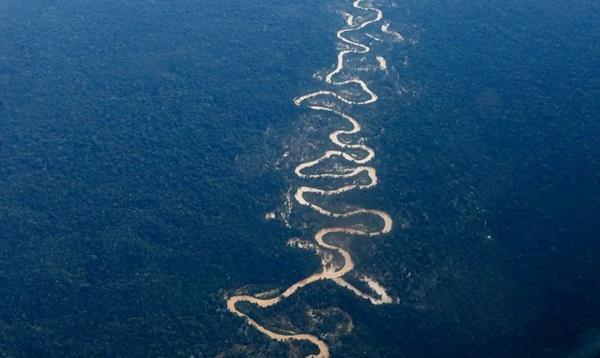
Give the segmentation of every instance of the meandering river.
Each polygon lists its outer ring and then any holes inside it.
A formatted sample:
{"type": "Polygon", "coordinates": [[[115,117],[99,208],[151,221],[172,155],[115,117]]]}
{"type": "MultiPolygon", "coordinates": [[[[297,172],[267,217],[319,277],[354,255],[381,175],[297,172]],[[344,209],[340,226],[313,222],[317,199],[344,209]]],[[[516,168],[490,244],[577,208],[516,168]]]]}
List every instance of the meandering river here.
{"type": "MultiPolygon", "coordinates": [[[[239,302],[246,302],[264,308],[272,306],[291,296],[300,289],[318,281],[329,280],[374,304],[388,304],[394,302],[383,286],[374,279],[366,276],[359,277],[372,292],[366,293],[349,282],[343,277],[354,270],[355,265],[351,254],[348,250],[329,240],[333,235],[340,235],[373,237],[389,233],[393,226],[393,220],[385,211],[363,208],[346,211],[334,211],[319,205],[315,198],[322,197],[330,197],[354,190],[363,190],[375,187],[378,182],[376,169],[368,164],[375,157],[375,151],[360,141],[356,143],[348,142],[346,138],[361,131],[361,126],[358,120],[341,110],[338,105],[332,104],[331,100],[339,102],[344,105],[367,105],[377,101],[378,97],[362,79],[354,77],[343,80],[336,80],[345,67],[347,57],[353,55],[365,55],[371,51],[371,47],[348,37],[352,32],[358,32],[383,19],[383,12],[362,0],[354,0],[353,6],[359,14],[345,14],[347,26],[337,32],[337,37],[343,46],[338,55],[335,69],[326,75],[325,82],[332,87],[360,87],[360,95],[350,97],[331,90],[319,90],[293,99],[296,106],[305,106],[310,110],[322,112],[340,117],[350,125],[351,129],[337,129],[329,135],[329,139],[338,149],[328,150],[318,158],[299,164],[295,169],[295,174],[302,179],[320,179],[324,178],[352,180],[352,184],[347,184],[334,189],[324,189],[311,186],[300,186],[295,192],[294,199],[299,204],[330,218],[349,218],[357,216],[369,215],[377,219],[379,225],[375,227],[337,226],[321,228],[314,236],[314,241],[319,249],[337,253],[341,258],[341,267],[332,266],[330,262],[322,261],[321,271],[298,281],[274,297],[266,298],[261,295],[235,295],[227,298],[227,309],[232,313],[245,319],[247,323],[272,339],[279,341],[306,341],[315,345],[319,352],[308,357],[325,358],[330,356],[329,347],[323,339],[311,334],[279,331],[262,325],[238,308],[239,302]],[[339,169],[333,172],[311,174],[307,172],[321,163],[331,159],[345,161],[352,164],[352,168],[339,169]]],[[[389,29],[389,22],[379,27],[382,32],[401,39],[401,35],[389,29]]],[[[377,62],[386,64],[384,58],[377,56],[377,62]]]]}

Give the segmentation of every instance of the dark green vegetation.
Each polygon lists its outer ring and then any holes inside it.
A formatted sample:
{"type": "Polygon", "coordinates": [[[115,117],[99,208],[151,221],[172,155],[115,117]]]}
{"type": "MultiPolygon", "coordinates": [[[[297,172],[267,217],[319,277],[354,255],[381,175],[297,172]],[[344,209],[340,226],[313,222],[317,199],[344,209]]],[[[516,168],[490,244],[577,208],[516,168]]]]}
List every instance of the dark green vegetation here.
{"type": "Polygon", "coordinates": [[[325,66],[321,48],[332,47],[324,35],[329,30],[310,16],[315,11],[327,13],[315,0],[292,6],[284,1],[255,2],[139,1],[10,1],[0,3],[0,183],[0,356],[80,356],[195,355],[212,356],[229,347],[241,322],[224,312],[224,291],[250,283],[280,284],[303,269],[302,256],[285,248],[286,233],[264,223],[264,213],[280,202],[279,191],[287,189],[277,173],[262,169],[266,159],[278,152],[277,142],[264,145],[265,129],[284,125],[293,118],[291,98],[297,94],[301,83],[281,79],[311,77],[305,69],[325,66]],[[310,26],[315,35],[305,34],[302,26],[310,26]],[[293,67],[289,58],[300,59],[293,67]]]}
{"type": "MultiPolygon", "coordinates": [[[[285,229],[281,224],[264,221],[264,213],[279,205],[288,186],[289,167],[276,172],[274,164],[303,112],[294,108],[290,99],[319,85],[310,76],[335,62],[334,31],[344,24],[334,10],[349,4],[324,1],[90,1],[8,1],[0,2],[0,332],[0,356],[214,356],[225,351],[227,356],[285,356],[290,346],[270,342],[225,311],[223,295],[251,283],[250,292],[284,286],[317,269],[312,255],[284,245],[289,236],[310,234],[285,229]]],[[[356,114],[364,120],[365,135],[378,154],[375,161],[382,184],[375,190],[348,197],[348,202],[389,211],[398,225],[394,233],[375,242],[364,240],[353,243],[360,269],[381,279],[402,302],[397,306],[374,307],[332,285],[319,284],[272,312],[256,312],[265,319],[331,333],[346,314],[327,310],[337,305],[353,318],[354,331],[332,343],[334,356],[346,357],[504,357],[508,356],[561,357],[578,350],[591,357],[600,332],[600,240],[600,162],[599,6],[594,1],[544,1],[436,1],[400,2],[394,9],[387,0],[379,4],[394,27],[418,44],[374,47],[396,68],[388,75],[369,78],[382,101],[356,114]],[[320,327],[312,327],[302,313],[310,306],[327,316],[320,327]]],[[[297,354],[306,354],[311,347],[297,347],[297,354]]],[[[310,136],[325,138],[325,129],[310,136]]]]}

